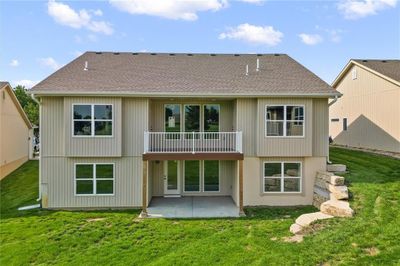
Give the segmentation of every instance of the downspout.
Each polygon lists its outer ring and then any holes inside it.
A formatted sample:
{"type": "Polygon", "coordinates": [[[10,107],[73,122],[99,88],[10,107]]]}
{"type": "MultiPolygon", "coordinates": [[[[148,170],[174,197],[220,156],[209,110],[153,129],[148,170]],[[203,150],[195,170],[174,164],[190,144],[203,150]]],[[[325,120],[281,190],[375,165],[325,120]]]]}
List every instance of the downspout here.
{"type": "Polygon", "coordinates": [[[38,186],[39,188],[38,193],[39,191],[38,199],[35,201],[41,201],[42,197],[41,180],[41,154],[42,150],[41,149],[41,142],[42,144],[41,137],[41,130],[42,120],[41,122],[42,116],[42,108],[41,101],[38,100],[32,92],[31,97],[39,106],[39,179],[38,186]]]}
{"type": "MultiPolygon", "coordinates": [[[[333,105],[333,104],[337,102],[338,98],[338,97],[336,94],[334,98],[328,105],[328,110],[329,108],[329,107],[333,105]]],[[[328,164],[332,164],[332,163],[329,158],[329,140],[328,142],[328,149],[327,162],[328,164]]],[[[328,122],[329,124],[329,120],[328,118],[328,122]]]]}

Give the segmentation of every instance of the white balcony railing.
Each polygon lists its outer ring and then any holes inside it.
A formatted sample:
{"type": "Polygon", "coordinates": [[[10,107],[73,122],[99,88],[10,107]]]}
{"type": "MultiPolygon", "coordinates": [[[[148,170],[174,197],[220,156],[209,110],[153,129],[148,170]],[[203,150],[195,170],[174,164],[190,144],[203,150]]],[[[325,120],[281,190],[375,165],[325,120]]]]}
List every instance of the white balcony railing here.
{"type": "Polygon", "coordinates": [[[242,153],[242,132],[146,132],[144,134],[144,153],[242,153]]]}

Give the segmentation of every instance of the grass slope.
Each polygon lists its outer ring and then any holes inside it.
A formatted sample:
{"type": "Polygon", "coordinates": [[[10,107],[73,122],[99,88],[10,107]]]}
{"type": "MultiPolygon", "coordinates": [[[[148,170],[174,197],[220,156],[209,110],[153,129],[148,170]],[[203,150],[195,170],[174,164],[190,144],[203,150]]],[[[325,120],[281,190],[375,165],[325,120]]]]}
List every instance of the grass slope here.
{"type": "Polygon", "coordinates": [[[29,162],[1,182],[1,220],[0,225],[1,265],[39,264],[126,265],[139,265],[148,264],[157,265],[184,264],[207,265],[215,264],[230,265],[246,264],[255,265],[314,265],[326,263],[333,265],[341,264],[350,265],[389,265],[400,264],[400,209],[399,205],[400,193],[400,161],[380,156],[334,148],[331,152],[331,158],[334,162],[347,164],[350,171],[346,176],[350,190],[354,196],[350,203],[357,213],[354,218],[346,219],[337,218],[320,222],[316,227],[320,230],[314,231],[299,244],[282,242],[281,238],[290,235],[288,228],[300,214],[314,211],[314,207],[286,208],[250,208],[246,210],[248,217],[236,219],[201,219],[193,220],[137,219],[138,211],[98,211],[84,212],[46,211],[34,210],[26,212],[15,211],[16,207],[32,203],[37,195],[37,162],[29,162]]]}

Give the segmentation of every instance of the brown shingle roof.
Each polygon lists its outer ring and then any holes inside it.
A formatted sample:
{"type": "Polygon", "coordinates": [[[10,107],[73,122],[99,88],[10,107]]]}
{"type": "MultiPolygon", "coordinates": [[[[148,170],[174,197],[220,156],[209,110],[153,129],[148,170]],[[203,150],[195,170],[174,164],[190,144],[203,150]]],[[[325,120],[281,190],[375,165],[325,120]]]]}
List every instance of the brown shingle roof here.
{"type": "Polygon", "coordinates": [[[400,60],[376,60],[354,59],[352,60],[382,74],[390,78],[399,82],[400,82],[400,60]]]}
{"type": "Polygon", "coordinates": [[[35,86],[31,91],[37,94],[66,93],[99,93],[104,93],[152,95],[162,94],[189,95],[293,95],[334,95],[338,94],[330,86],[304,67],[287,55],[261,54],[257,55],[243,54],[238,55],[228,54],[165,54],[135,53],[87,52],[53,74],[35,86]],[[260,71],[256,71],[256,58],[260,59],[260,71]],[[249,65],[249,75],[245,73],[246,65],[249,65]],[[84,70],[85,62],[88,62],[88,71],[84,70]]]}

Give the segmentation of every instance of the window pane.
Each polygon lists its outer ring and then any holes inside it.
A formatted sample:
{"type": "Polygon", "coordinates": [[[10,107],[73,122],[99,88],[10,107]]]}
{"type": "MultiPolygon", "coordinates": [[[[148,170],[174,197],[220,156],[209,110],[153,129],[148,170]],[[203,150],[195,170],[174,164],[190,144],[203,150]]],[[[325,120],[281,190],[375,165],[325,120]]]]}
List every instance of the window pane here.
{"type": "Polygon", "coordinates": [[[96,194],[113,194],[113,180],[97,180],[96,183],[96,194]]]}
{"type": "Polygon", "coordinates": [[[110,121],[95,121],[95,135],[106,135],[111,136],[112,134],[112,122],[110,121]]]}
{"type": "Polygon", "coordinates": [[[167,170],[167,189],[170,190],[174,190],[178,189],[178,161],[174,161],[170,160],[168,161],[167,170]]]}
{"type": "Polygon", "coordinates": [[[91,122],[83,121],[74,121],[74,135],[91,135],[91,122]]]}
{"type": "Polygon", "coordinates": [[[207,132],[218,132],[219,130],[219,120],[220,106],[218,105],[204,105],[204,131],[207,132]]]}
{"type": "Polygon", "coordinates": [[[86,164],[84,165],[76,165],[76,173],[75,175],[77,179],[82,178],[93,178],[93,165],[91,164],[86,164]]]}
{"type": "Polygon", "coordinates": [[[185,108],[185,132],[193,132],[191,131],[199,132],[200,128],[200,106],[196,105],[186,105],[185,108]]]}
{"type": "Polygon", "coordinates": [[[76,183],[76,194],[93,194],[93,181],[91,180],[77,180],[76,183]]]}
{"type": "Polygon", "coordinates": [[[181,131],[180,122],[180,105],[174,104],[170,104],[172,105],[166,105],[165,108],[165,132],[179,132],[181,131]]]}
{"type": "Polygon", "coordinates": [[[91,105],[74,105],[73,108],[74,115],[74,119],[91,119],[91,105]]]}
{"type": "Polygon", "coordinates": [[[282,106],[268,106],[267,109],[267,115],[266,119],[269,120],[284,120],[284,107],[282,106]]]}
{"type": "Polygon", "coordinates": [[[281,190],[281,179],[273,178],[265,178],[265,182],[264,189],[265,192],[280,192],[281,190]]]}
{"type": "Polygon", "coordinates": [[[304,122],[287,122],[286,127],[287,125],[286,131],[286,135],[289,136],[303,136],[303,134],[304,122]]]}
{"type": "Polygon", "coordinates": [[[185,172],[184,170],[185,177],[185,191],[200,191],[200,171],[199,173],[200,167],[200,161],[192,161],[188,160],[190,161],[185,161],[185,172]]]}
{"type": "Polygon", "coordinates": [[[97,179],[106,178],[113,178],[114,176],[113,169],[113,165],[111,164],[104,165],[100,164],[97,164],[96,167],[96,177],[97,179]]]}
{"type": "Polygon", "coordinates": [[[264,176],[267,177],[281,177],[281,163],[265,163],[264,166],[264,176]]]}
{"type": "Polygon", "coordinates": [[[95,105],[94,108],[94,118],[97,119],[112,119],[112,105],[95,105]]]}
{"type": "Polygon", "coordinates": [[[287,109],[286,114],[287,120],[296,120],[300,121],[304,119],[304,108],[301,106],[287,106],[287,109]]]}
{"type": "Polygon", "coordinates": [[[284,163],[284,173],[285,177],[301,177],[301,170],[300,163],[284,163]]]}
{"type": "Polygon", "coordinates": [[[204,191],[219,191],[219,161],[204,161],[204,191]]]}
{"type": "Polygon", "coordinates": [[[284,181],[284,191],[287,192],[300,192],[300,181],[302,181],[298,178],[285,178],[284,181]]]}
{"type": "Polygon", "coordinates": [[[267,121],[267,136],[283,136],[283,128],[284,122],[281,122],[267,121]]]}

